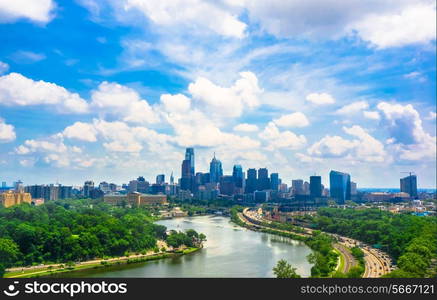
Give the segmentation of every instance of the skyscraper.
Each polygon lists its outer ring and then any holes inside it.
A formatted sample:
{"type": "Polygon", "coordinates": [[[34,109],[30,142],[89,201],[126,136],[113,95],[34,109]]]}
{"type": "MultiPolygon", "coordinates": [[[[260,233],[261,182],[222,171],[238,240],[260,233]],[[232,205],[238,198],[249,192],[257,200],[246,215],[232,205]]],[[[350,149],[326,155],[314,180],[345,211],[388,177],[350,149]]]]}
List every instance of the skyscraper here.
{"type": "Polygon", "coordinates": [[[278,191],[279,185],[280,184],[279,175],[278,173],[271,173],[270,177],[271,189],[275,191],[278,191]]]}
{"type": "Polygon", "coordinates": [[[160,174],[156,176],[156,184],[161,185],[165,184],[165,176],[164,174],[160,174]]]}
{"type": "Polygon", "coordinates": [[[258,190],[263,191],[261,190],[266,190],[270,189],[270,180],[268,176],[268,169],[266,168],[260,168],[258,171],[258,190]]]}
{"type": "Polygon", "coordinates": [[[304,194],[303,181],[304,180],[298,179],[294,180],[292,180],[292,191],[293,195],[302,195],[304,194]]]}
{"type": "Polygon", "coordinates": [[[243,188],[243,182],[244,178],[243,175],[243,170],[241,165],[234,165],[233,170],[233,172],[232,176],[235,184],[235,187],[239,188],[243,188]]]}
{"type": "Polygon", "coordinates": [[[235,191],[235,186],[234,177],[232,176],[222,176],[220,179],[220,194],[225,195],[231,196],[234,195],[235,191]]]}
{"type": "Polygon", "coordinates": [[[321,197],[322,195],[322,191],[321,176],[310,176],[310,196],[313,197],[321,197]]]}
{"type": "Polygon", "coordinates": [[[254,192],[257,188],[257,173],[256,169],[250,168],[252,169],[248,169],[247,174],[247,176],[245,188],[245,192],[246,194],[250,194],[254,192]]]}
{"type": "Polygon", "coordinates": [[[403,192],[407,193],[411,196],[409,197],[416,198],[417,196],[417,179],[416,175],[410,175],[408,176],[400,179],[400,191],[403,192]]]}
{"type": "Polygon", "coordinates": [[[339,204],[344,204],[346,200],[350,200],[351,198],[350,181],[350,176],[349,174],[331,170],[330,175],[330,196],[335,199],[336,199],[339,204]]]}
{"type": "Polygon", "coordinates": [[[220,182],[220,179],[223,175],[222,164],[220,160],[217,160],[214,152],[214,156],[210,164],[210,180],[212,183],[216,183],[220,182]]]}
{"type": "Polygon", "coordinates": [[[83,188],[83,196],[86,198],[90,198],[90,193],[94,188],[94,182],[92,181],[85,181],[83,188]]]}
{"type": "Polygon", "coordinates": [[[190,163],[189,162],[190,168],[190,174],[194,176],[195,174],[195,162],[194,149],[192,148],[186,148],[185,159],[186,161],[187,159],[190,163]]]}

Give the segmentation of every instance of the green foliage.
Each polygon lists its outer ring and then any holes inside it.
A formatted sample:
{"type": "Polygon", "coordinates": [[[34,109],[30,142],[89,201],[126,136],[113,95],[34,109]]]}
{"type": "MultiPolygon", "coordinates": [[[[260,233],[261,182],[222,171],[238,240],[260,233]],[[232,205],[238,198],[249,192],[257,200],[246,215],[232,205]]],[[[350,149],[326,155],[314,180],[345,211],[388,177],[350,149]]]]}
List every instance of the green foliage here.
{"type": "Polygon", "coordinates": [[[0,264],[0,277],[1,279],[4,275],[5,271],[5,266],[2,264],[0,264]]]}
{"type": "Polygon", "coordinates": [[[314,217],[309,217],[308,222],[314,224],[318,229],[357,239],[372,245],[377,244],[381,245],[381,250],[387,252],[395,259],[400,270],[391,273],[395,277],[402,275],[406,277],[425,277],[430,272],[431,260],[437,258],[437,217],[423,217],[407,214],[394,214],[376,209],[355,210],[350,209],[322,208],[318,210],[318,215],[314,217]]]}
{"type": "Polygon", "coordinates": [[[185,233],[183,232],[172,230],[168,236],[166,241],[168,245],[174,247],[172,248],[177,248],[183,245],[187,247],[198,247],[203,241],[200,239],[200,235],[205,238],[207,237],[203,234],[200,234],[196,232],[196,231],[192,229],[188,229],[185,233]]]}
{"type": "Polygon", "coordinates": [[[273,268],[273,272],[276,276],[278,278],[300,278],[301,276],[296,273],[296,268],[293,268],[286,260],[282,259],[278,261],[276,266],[273,268]]]}
{"type": "Polygon", "coordinates": [[[330,276],[335,269],[337,265],[338,258],[338,254],[333,250],[332,243],[332,238],[328,235],[317,232],[314,232],[314,235],[305,242],[314,252],[308,255],[307,260],[314,265],[311,269],[311,277],[326,277],[330,276]]]}
{"type": "Polygon", "coordinates": [[[148,210],[141,208],[132,208],[113,207],[97,200],[61,200],[63,201],[50,202],[40,206],[33,206],[26,204],[0,209],[0,261],[7,267],[33,265],[48,262],[82,261],[105,256],[120,256],[126,252],[136,252],[153,248],[156,244],[156,239],[164,239],[166,235],[166,227],[152,223],[153,219],[148,210]]]}
{"type": "Polygon", "coordinates": [[[20,255],[20,251],[18,246],[13,240],[5,238],[0,238],[0,261],[2,265],[7,267],[11,265],[14,261],[15,262],[20,255]]]}

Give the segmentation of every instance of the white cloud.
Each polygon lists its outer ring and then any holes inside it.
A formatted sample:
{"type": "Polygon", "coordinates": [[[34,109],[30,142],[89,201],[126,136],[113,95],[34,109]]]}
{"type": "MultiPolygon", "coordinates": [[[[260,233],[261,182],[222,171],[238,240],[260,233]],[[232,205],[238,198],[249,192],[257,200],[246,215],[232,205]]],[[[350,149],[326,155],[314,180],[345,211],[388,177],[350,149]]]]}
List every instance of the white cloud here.
{"type": "Polygon", "coordinates": [[[359,139],[352,139],[354,140],[345,139],[339,136],[330,136],[328,135],[324,137],[319,141],[315,143],[308,149],[308,153],[313,157],[338,158],[346,159],[350,161],[381,162],[387,160],[387,154],[382,143],[370,135],[362,127],[355,125],[351,127],[343,127],[344,132],[359,139]]]}
{"type": "Polygon", "coordinates": [[[110,83],[105,81],[99,85],[98,89],[93,91],[91,96],[92,100],[91,105],[97,109],[99,113],[104,115],[107,114],[114,116],[121,117],[122,120],[128,122],[141,124],[142,123],[155,123],[159,121],[157,116],[147,101],[141,98],[139,94],[134,90],[125,86],[115,83],[110,83]]]}
{"type": "Polygon", "coordinates": [[[240,78],[231,87],[227,88],[216,85],[207,79],[201,77],[189,85],[188,90],[201,107],[208,112],[208,113],[217,117],[237,117],[241,115],[245,109],[249,109],[257,107],[260,103],[259,102],[258,96],[262,91],[259,87],[257,77],[251,72],[239,72],[240,78]]]}
{"type": "Polygon", "coordinates": [[[336,114],[345,115],[349,115],[357,113],[369,107],[368,103],[365,101],[358,101],[344,106],[336,111],[336,114]]]}
{"type": "Polygon", "coordinates": [[[28,19],[35,22],[42,23],[46,23],[50,21],[53,17],[53,11],[55,7],[55,3],[51,0],[34,0],[30,1],[26,0],[0,0],[0,23],[10,23],[22,18],[28,19]]]}
{"type": "Polygon", "coordinates": [[[435,120],[437,117],[437,113],[432,111],[430,111],[428,115],[425,119],[430,120],[435,120]]]}
{"type": "Polygon", "coordinates": [[[436,18],[436,7],[434,1],[421,1],[406,6],[399,11],[395,11],[384,14],[380,14],[374,13],[352,25],[354,29],[358,31],[360,36],[365,40],[371,41],[375,45],[380,48],[404,46],[409,44],[426,43],[435,39],[436,35],[436,28],[435,24],[436,18]]]}
{"type": "Polygon", "coordinates": [[[232,13],[227,7],[219,3],[197,0],[124,0],[121,4],[126,12],[134,9],[139,11],[154,23],[164,27],[176,27],[183,26],[192,30],[201,32],[207,29],[218,34],[223,36],[240,38],[244,37],[244,33],[247,25],[239,20],[237,15],[232,13]]]}
{"type": "Polygon", "coordinates": [[[12,54],[10,57],[13,60],[17,63],[25,63],[23,64],[39,62],[47,58],[46,57],[45,55],[41,53],[37,53],[30,51],[25,51],[21,50],[12,54]]]}
{"type": "Polygon", "coordinates": [[[431,0],[421,0],[413,2],[408,0],[375,0],[363,1],[357,0],[341,1],[329,0],[325,1],[315,0],[300,1],[294,0],[287,1],[277,0],[266,1],[262,0],[253,0],[246,3],[251,21],[259,23],[263,30],[278,37],[330,38],[335,39],[355,33],[364,40],[368,41],[380,48],[427,42],[435,40],[435,2],[431,0]]]}
{"type": "Polygon", "coordinates": [[[88,111],[88,103],[80,97],[77,93],[71,93],[64,88],[53,83],[42,81],[35,81],[17,73],[10,73],[0,77],[0,105],[12,106],[49,105],[54,105],[59,113],[84,113],[88,111]]]}
{"type": "Polygon", "coordinates": [[[16,139],[16,134],[14,128],[14,126],[7,124],[0,118],[0,143],[12,142],[13,141],[16,139]]]}
{"type": "Polygon", "coordinates": [[[235,131],[244,132],[255,132],[259,130],[258,126],[257,126],[253,124],[243,123],[242,123],[233,127],[234,132],[235,131]]]}
{"type": "Polygon", "coordinates": [[[9,66],[8,64],[1,61],[0,62],[0,75],[1,75],[5,73],[9,70],[9,66]]]}
{"type": "Polygon", "coordinates": [[[177,112],[181,113],[186,112],[190,109],[191,105],[191,101],[189,98],[182,94],[173,95],[169,94],[162,94],[160,98],[161,103],[164,105],[164,109],[168,112],[177,112]]]}
{"type": "Polygon", "coordinates": [[[422,121],[419,114],[411,104],[404,105],[400,104],[393,104],[385,102],[381,102],[376,107],[382,112],[383,118],[383,124],[393,139],[393,149],[398,152],[400,158],[407,160],[422,160],[426,159],[435,160],[436,154],[436,137],[429,134],[425,131],[422,125],[422,121]]]}
{"type": "Polygon", "coordinates": [[[39,162],[59,168],[68,168],[79,169],[92,166],[95,160],[90,158],[88,154],[84,154],[80,148],[76,146],[69,146],[64,143],[63,134],[56,134],[45,138],[39,139],[34,139],[26,140],[23,144],[18,146],[15,150],[16,154],[25,157],[19,161],[21,165],[26,167],[30,167],[39,162]]]}
{"type": "Polygon", "coordinates": [[[290,114],[284,115],[278,118],[279,119],[274,119],[273,121],[277,126],[282,127],[305,127],[309,125],[309,122],[306,116],[301,112],[296,112],[290,114]]]}
{"type": "Polygon", "coordinates": [[[379,112],[375,111],[363,111],[363,114],[365,118],[375,120],[380,120],[380,116],[379,112]]]}
{"type": "Polygon", "coordinates": [[[306,100],[314,104],[319,105],[324,105],[331,104],[335,103],[335,99],[329,94],[325,93],[311,93],[306,96],[306,100]]]}
{"type": "Polygon", "coordinates": [[[96,131],[93,126],[87,123],[79,122],[77,122],[72,125],[65,128],[63,132],[63,135],[67,138],[80,140],[89,142],[93,142],[97,141],[96,135],[96,131]]]}
{"type": "Polygon", "coordinates": [[[273,122],[269,122],[263,131],[259,133],[259,137],[264,140],[268,143],[266,149],[272,151],[279,148],[287,148],[291,150],[301,149],[306,143],[307,141],[304,135],[297,135],[290,131],[283,131],[281,132],[273,122]]]}

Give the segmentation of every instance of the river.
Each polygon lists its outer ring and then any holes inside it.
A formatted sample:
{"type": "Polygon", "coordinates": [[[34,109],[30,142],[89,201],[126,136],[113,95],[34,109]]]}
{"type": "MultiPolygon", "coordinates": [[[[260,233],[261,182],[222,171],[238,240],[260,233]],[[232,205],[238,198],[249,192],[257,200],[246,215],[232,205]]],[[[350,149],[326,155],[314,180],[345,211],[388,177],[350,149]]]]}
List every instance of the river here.
{"type": "MultiPolygon", "coordinates": [[[[169,229],[181,230],[192,229],[204,233],[207,237],[204,248],[197,252],[177,257],[135,264],[123,265],[91,270],[86,270],[68,274],[73,277],[113,277],[117,278],[134,277],[243,277],[274,277],[272,269],[278,260],[285,259],[294,267],[301,276],[309,277],[311,266],[305,257],[312,252],[304,243],[286,238],[264,233],[256,232],[240,227],[232,223],[229,218],[220,216],[200,216],[196,217],[178,218],[158,221],[157,223],[165,226],[169,229]]],[[[66,273],[64,277],[70,277],[66,273]]]]}

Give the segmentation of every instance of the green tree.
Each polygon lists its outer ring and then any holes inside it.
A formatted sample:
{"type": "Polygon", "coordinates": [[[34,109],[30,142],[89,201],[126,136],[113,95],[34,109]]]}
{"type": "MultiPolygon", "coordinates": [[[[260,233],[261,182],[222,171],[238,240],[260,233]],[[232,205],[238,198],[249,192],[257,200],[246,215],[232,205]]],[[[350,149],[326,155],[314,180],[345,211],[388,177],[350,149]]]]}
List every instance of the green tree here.
{"type": "Polygon", "coordinates": [[[273,272],[276,276],[278,278],[300,278],[301,276],[296,273],[296,268],[293,268],[286,260],[282,259],[278,261],[276,266],[273,268],[273,272]]]}
{"type": "Polygon", "coordinates": [[[13,240],[5,238],[0,238],[0,262],[1,262],[3,266],[9,266],[14,262],[15,262],[20,255],[20,251],[18,246],[13,240]]]}

